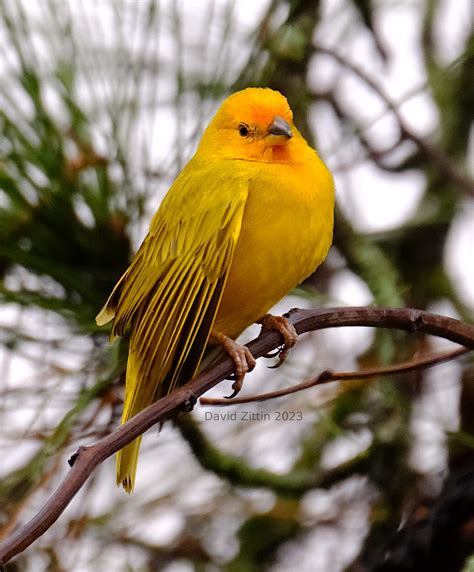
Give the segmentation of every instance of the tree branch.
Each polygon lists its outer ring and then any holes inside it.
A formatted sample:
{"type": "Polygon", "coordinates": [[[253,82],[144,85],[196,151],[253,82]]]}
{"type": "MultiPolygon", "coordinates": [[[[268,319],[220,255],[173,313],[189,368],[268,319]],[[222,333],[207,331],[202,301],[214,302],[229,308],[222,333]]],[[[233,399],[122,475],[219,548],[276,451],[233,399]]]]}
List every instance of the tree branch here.
{"type": "MultiPolygon", "coordinates": [[[[6,540],[0,550],[0,568],[13,557],[24,550],[49,529],[62,513],[98,465],[155,424],[169,419],[184,411],[189,411],[198,397],[234,372],[234,366],[231,358],[226,358],[221,361],[165,398],[160,399],[113,432],[90,446],[80,447],[69,461],[72,468],[48,501],[32,520],[6,540]]],[[[396,309],[364,307],[334,308],[314,310],[291,310],[288,316],[299,334],[332,327],[361,326],[389,328],[435,335],[474,349],[474,327],[454,319],[412,309],[396,309]]],[[[281,335],[275,331],[266,331],[247,345],[256,359],[279,347],[282,342],[281,335]]]]}
{"type": "Polygon", "coordinates": [[[333,371],[328,369],[323,371],[316,377],[296,385],[266,393],[249,395],[244,397],[230,399],[208,398],[201,398],[199,401],[201,405],[208,406],[226,406],[254,402],[261,402],[285,396],[320,385],[337,381],[348,381],[353,380],[368,379],[384,375],[404,373],[432,367],[441,363],[452,360],[470,351],[468,348],[463,347],[451,351],[429,355],[418,359],[382,368],[374,368],[356,371],[344,372],[333,371]]]}

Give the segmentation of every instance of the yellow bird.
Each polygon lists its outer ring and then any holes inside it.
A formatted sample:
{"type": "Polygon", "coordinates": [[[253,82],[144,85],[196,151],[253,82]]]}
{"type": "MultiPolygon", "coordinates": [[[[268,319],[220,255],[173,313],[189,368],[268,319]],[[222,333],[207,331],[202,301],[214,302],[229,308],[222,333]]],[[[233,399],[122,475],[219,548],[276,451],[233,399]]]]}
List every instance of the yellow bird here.
{"type": "MultiPolygon", "coordinates": [[[[294,126],[292,112],[284,95],[267,88],[247,88],[232,95],[225,100],[205,131],[195,154],[175,180],[154,216],[147,236],[96,319],[98,326],[113,321],[112,338],[128,334],[130,340],[122,423],[196,374],[208,344],[221,343],[236,363],[235,393],[239,390],[245,373],[254,367],[255,361],[249,351],[233,340],[254,321],[282,331],[287,349],[296,342],[296,333],[285,319],[266,314],[272,306],[313,272],[326,256],[332,240],[334,201],[333,179],[327,167],[294,126]]],[[[133,491],[140,443],[139,437],[116,454],[117,482],[128,492],[133,491]]]]}

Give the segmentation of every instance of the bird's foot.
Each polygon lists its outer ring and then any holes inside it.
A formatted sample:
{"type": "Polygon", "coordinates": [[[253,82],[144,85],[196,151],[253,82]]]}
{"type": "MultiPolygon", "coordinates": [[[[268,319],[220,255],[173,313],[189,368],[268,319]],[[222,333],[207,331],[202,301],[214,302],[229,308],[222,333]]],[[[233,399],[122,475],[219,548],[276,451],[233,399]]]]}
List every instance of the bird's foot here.
{"type": "Polygon", "coordinates": [[[211,332],[211,339],[223,346],[225,350],[234,362],[235,368],[235,374],[233,374],[232,378],[234,382],[232,386],[233,393],[225,398],[232,399],[239,393],[242,388],[244,378],[247,373],[253,370],[256,364],[256,361],[250,351],[246,346],[242,346],[236,343],[233,339],[218,332],[211,332]]]}
{"type": "Polygon", "coordinates": [[[298,335],[295,328],[287,318],[283,316],[275,316],[267,313],[264,317],[256,322],[262,325],[262,331],[266,329],[275,329],[283,336],[284,342],[283,346],[274,351],[264,355],[265,358],[270,358],[278,356],[279,360],[274,366],[270,366],[270,368],[276,368],[282,365],[282,364],[286,359],[290,350],[296,343],[298,339],[298,335]]]}

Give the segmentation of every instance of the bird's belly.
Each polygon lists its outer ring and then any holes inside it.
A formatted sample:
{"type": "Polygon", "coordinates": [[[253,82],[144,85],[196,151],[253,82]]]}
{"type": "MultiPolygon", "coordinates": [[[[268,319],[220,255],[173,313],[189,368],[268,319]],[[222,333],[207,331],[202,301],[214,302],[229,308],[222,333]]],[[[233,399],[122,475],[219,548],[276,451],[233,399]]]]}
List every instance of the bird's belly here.
{"type": "Polygon", "coordinates": [[[326,255],[332,236],[332,211],[326,213],[321,200],[307,192],[300,196],[296,196],[293,189],[282,189],[280,195],[263,191],[249,195],[244,213],[241,232],[236,247],[228,279],[214,325],[215,330],[235,338],[248,326],[264,315],[276,303],[314,271],[326,255]]]}

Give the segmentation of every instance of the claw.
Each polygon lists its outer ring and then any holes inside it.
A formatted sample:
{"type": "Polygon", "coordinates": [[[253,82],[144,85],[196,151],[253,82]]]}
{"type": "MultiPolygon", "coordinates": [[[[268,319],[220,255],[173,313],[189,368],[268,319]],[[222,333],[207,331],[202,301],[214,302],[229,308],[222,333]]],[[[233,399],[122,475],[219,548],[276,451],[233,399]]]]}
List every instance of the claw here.
{"type": "Polygon", "coordinates": [[[280,347],[263,355],[262,357],[268,359],[270,359],[276,357],[280,354],[282,350],[282,346],[280,346],[280,347]]]}
{"type": "Polygon", "coordinates": [[[284,345],[283,349],[279,350],[277,354],[279,359],[277,363],[271,366],[267,366],[269,370],[270,369],[276,369],[280,367],[284,362],[288,356],[290,348],[286,348],[284,345]]]}
{"type": "MultiPolygon", "coordinates": [[[[231,395],[225,396],[224,397],[224,398],[229,400],[232,399],[237,396],[240,391],[240,389],[234,389],[234,390],[231,395]]],[[[234,387],[233,385],[232,387],[234,387]]]]}
{"type": "Polygon", "coordinates": [[[262,325],[262,329],[274,329],[280,332],[284,340],[284,345],[275,352],[270,352],[263,357],[276,357],[278,354],[279,360],[275,365],[269,367],[270,369],[274,369],[280,367],[286,359],[290,350],[296,343],[298,339],[298,335],[295,328],[286,317],[280,316],[274,316],[270,314],[266,314],[262,319],[257,322],[262,325]]]}
{"type": "Polygon", "coordinates": [[[234,382],[232,386],[233,393],[225,398],[229,399],[235,397],[240,391],[242,387],[244,378],[247,373],[253,370],[256,364],[256,361],[249,349],[245,346],[241,346],[232,339],[224,335],[214,331],[211,336],[214,340],[221,344],[225,350],[233,360],[235,365],[235,373],[231,375],[234,382]]]}

